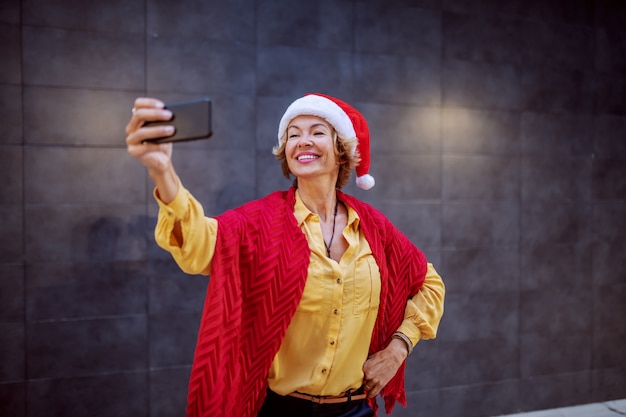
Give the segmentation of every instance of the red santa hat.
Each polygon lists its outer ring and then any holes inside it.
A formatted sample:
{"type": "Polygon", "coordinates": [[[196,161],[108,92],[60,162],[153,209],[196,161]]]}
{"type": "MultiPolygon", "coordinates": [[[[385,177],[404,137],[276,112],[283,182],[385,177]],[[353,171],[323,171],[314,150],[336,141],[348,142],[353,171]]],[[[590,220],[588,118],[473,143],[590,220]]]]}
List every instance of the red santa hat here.
{"type": "Polygon", "coordinates": [[[370,164],[370,137],[368,125],[363,115],[351,106],[343,101],[326,95],[315,93],[310,93],[296,100],[288,107],[279,124],[278,135],[279,144],[285,134],[290,121],[299,116],[306,115],[321,117],[331,124],[341,139],[357,139],[357,148],[361,159],[356,169],[356,183],[358,187],[367,190],[375,185],[374,178],[369,174],[370,164]]]}

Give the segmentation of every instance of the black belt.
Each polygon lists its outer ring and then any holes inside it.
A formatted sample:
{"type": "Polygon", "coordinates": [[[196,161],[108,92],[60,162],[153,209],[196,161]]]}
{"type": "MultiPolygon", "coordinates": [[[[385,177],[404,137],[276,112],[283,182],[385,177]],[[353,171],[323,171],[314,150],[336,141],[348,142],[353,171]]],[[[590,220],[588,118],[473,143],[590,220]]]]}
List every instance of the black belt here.
{"type": "Polygon", "coordinates": [[[339,396],[315,396],[303,393],[295,392],[288,394],[289,396],[310,401],[319,404],[333,404],[344,403],[361,400],[367,398],[367,394],[363,393],[353,393],[349,390],[346,394],[339,396]]]}

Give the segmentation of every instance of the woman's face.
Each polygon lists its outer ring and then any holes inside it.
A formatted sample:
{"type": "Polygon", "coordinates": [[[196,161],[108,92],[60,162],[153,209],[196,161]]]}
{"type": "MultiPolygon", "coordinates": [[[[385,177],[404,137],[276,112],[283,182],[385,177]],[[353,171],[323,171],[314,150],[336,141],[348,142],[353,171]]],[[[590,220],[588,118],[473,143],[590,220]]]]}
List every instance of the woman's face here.
{"type": "Polygon", "coordinates": [[[311,179],[326,176],[335,184],[339,169],[339,165],[335,154],[334,131],[330,125],[324,119],[313,116],[298,116],[289,123],[287,130],[287,140],[285,148],[286,160],[291,173],[301,180],[311,179]]]}

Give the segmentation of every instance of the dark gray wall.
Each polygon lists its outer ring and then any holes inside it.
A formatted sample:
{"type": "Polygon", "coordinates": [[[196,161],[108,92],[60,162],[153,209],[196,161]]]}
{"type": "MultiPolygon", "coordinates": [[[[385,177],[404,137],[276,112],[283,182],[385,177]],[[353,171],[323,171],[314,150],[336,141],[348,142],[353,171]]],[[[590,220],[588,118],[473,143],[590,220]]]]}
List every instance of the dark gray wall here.
{"type": "Polygon", "coordinates": [[[623,1],[555,0],[278,1],[64,0],[2,0],[0,7],[0,181],[0,416],[25,416],[181,416],[184,408],[187,381],[207,278],[185,276],[153,242],[156,206],[145,170],[125,153],[123,130],[135,97],[146,94],[170,101],[207,95],[214,99],[215,136],[210,141],[176,145],[175,162],[182,179],[212,215],[288,184],[270,153],[279,118],[290,101],[310,90],[345,98],[367,115],[372,131],[372,172],[379,184],[368,193],[349,186],[348,190],[383,210],[434,262],[448,285],[446,312],[437,341],[420,343],[409,362],[407,378],[409,409],[395,411],[394,416],[476,417],[626,397],[626,67],[626,7],[623,1]]]}

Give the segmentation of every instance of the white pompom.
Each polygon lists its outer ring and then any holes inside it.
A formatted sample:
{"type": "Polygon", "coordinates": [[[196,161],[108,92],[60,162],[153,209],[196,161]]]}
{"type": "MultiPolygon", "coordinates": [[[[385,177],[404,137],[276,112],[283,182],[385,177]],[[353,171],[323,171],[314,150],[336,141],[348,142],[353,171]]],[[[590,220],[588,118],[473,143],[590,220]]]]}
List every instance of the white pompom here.
{"type": "Polygon", "coordinates": [[[356,183],[358,187],[362,189],[367,190],[371,189],[375,184],[375,180],[374,179],[371,175],[367,174],[364,175],[356,178],[356,183]]]}

